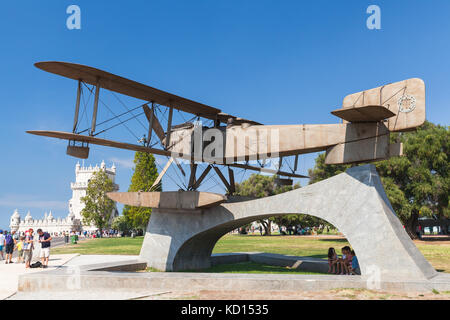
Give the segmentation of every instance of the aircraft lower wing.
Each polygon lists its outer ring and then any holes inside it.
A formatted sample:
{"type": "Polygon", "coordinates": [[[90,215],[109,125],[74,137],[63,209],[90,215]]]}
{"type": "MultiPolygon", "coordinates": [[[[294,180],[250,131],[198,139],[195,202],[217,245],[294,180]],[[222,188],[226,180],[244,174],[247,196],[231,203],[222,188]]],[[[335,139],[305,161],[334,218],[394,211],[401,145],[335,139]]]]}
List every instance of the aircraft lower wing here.
{"type": "MultiPolygon", "coordinates": [[[[72,141],[87,143],[97,145],[110,147],[129,150],[148,153],[171,157],[175,156],[172,152],[164,150],[147,147],[144,146],[126,143],[109,140],[88,136],[66,132],[56,131],[26,131],[27,133],[35,135],[72,141]]],[[[241,168],[253,171],[257,171],[275,174],[282,176],[285,176],[299,178],[309,178],[309,177],[293,173],[285,172],[264,168],[255,167],[242,164],[232,163],[234,164],[224,164],[234,167],[241,168]]],[[[177,154],[177,158],[180,158],[190,160],[190,155],[177,154]]]]}
{"type": "Polygon", "coordinates": [[[26,131],[27,133],[40,136],[55,138],[71,141],[81,142],[104,146],[130,150],[155,154],[166,156],[171,156],[171,153],[168,151],[132,144],[103,139],[94,137],[65,132],[55,131],[26,131]]]}

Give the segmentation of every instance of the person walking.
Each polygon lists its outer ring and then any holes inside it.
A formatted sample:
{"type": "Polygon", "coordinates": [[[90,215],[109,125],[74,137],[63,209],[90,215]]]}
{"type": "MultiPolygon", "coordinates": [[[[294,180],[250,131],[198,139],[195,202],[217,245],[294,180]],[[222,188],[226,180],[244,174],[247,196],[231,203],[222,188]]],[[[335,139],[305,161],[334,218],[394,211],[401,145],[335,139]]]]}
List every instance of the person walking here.
{"type": "Polygon", "coordinates": [[[42,266],[43,268],[47,268],[48,266],[50,251],[51,242],[52,238],[48,232],[43,232],[42,229],[38,229],[37,232],[39,236],[39,243],[41,244],[41,248],[40,255],[42,266]]]}

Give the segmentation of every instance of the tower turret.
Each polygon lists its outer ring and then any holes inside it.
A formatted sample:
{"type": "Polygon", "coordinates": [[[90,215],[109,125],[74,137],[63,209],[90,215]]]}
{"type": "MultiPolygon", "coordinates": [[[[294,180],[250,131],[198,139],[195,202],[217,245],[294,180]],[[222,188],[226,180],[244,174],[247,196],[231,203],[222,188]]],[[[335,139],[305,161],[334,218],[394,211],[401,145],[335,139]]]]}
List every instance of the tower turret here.
{"type": "Polygon", "coordinates": [[[10,227],[11,231],[17,231],[20,225],[20,214],[19,214],[17,209],[16,209],[13,214],[10,221],[10,227]]]}

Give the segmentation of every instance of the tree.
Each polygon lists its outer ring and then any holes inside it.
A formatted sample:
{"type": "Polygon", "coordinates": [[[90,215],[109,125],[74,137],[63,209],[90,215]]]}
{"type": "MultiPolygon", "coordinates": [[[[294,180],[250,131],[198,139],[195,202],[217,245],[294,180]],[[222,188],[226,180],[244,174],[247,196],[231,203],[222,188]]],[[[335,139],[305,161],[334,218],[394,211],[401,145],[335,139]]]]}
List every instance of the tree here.
{"type": "MultiPolygon", "coordinates": [[[[415,231],[420,216],[429,216],[434,214],[438,217],[449,217],[448,205],[450,184],[449,169],[449,147],[450,135],[448,127],[441,126],[426,122],[423,126],[412,132],[392,134],[391,141],[399,141],[404,143],[404,157],[395,157],[375,163],[388,197],[395,211],[411,238],[418,238],[415,231]]],[[[316,159],[315,167],[309,171],[312,183],[322,180],[343,172],[351,166],[341,165],[325,165],[325,154],[321,153],[316,159]]]]}
{"type": "MultiPolygon", "coordinates": [[[[248,179],[239,184],[236,184],[236,195],[255,198],[260,198],[274,195],[289,191],[295,188],[299,188],[301,185],[297,184],[293,187],[289,186],[280,186],[276,184],[277,176],[266,176],[258,174],[252,174],[248,179]]],[[[275,218],[271,218],[266,220],[260,220],[259,222],[263,226],[265,231],[263,235],[271,235],[271,225],[275,218]]]]}
{"type": "Polygon", "coordinates": [[[331,177],[346,171],[346,170],[352,166],[348,165],[325,165],[325,153],[321,153],[315,160],[315,165],[313,169],[308,169],[308,176],[310,177],[309,184],[313,184],[314,183],[331,177]]]}
{"type": "Polygon", "coordinates": [[[115,218],[114,219],[112,223],[112,229],[120,231],[126,234],[133,228],[133,226],[131,222],[127,216],[123,215],[115,218]]]}
{"type": "Polygon", "coordinates": [[[88,184],[86,196],[81,198],[81,200],[85,206],[81,212],[83,219],[83,223],[88,225],[93,224],[102,232],[105,227],[107,226],[111,219],[111,215],[116,209],[115,202],[108,197],[106,194],[115,190],[114,184],[103,169],[94,173],[88,184]]]}
{"type": "Polygon", "coordinates": [[[440,218],[449,216],[448,204],[449,200],[450,180],[449,172],[450,166],[449,159],[450,135],[449,128],[427,122],[420,128],[414,132],[393,135],[393,139],[397,139],[404,143],[404,157],[398,157],[376,163],[377,168],[387,192],[388,197],[411,238],[417,238],[416,229],[419,217],[435,215],[440,218]]]}
{"type": "MultiPolygon", "coordinates": [[[[135,166],[128,192],[134,192],[141,191],[145,192],[154,191],[162,191],[161,185],[158,185],[154,190],[150,190],[154,182],[158,178],[158,173],[155,162],[155,158],[153,154],[137,152],[135,154],[134,162],[135,166]]],[[[123,215],[127,217],[135,229],[145,230],[151,215],[151,208],[141,207],[134,207],[125,205],[123,211],[123,215]]]]}

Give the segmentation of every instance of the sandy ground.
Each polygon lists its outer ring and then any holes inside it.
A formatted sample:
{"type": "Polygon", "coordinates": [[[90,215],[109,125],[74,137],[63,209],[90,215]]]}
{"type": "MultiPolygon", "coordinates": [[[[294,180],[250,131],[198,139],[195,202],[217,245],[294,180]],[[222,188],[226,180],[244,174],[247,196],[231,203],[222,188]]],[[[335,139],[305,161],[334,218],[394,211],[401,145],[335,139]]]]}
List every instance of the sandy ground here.
{"type": "Polygon", "coordinates": [[[433,292],[425,293],[415,293],[411,292],[407,293],[397,292],[381,292],[367,290],[347,289],[335,289],[335,290],[312,292],[266,292],[244,291],[217,291],[205,290],[194,292],[178,292],[156,293],[134,298],[137,300],[450,300],[450,292],[444,293],[433,292]]]}
{"type": "Polygon", "coordinates": [[[450,292],[444,293],[433,292],[423,293],[381,292],[367,290],[349,289],[335,289],[335,290],[312,292],[276,292],[272,291],[268,292],[244,291],[217,291],[211,290],[189,291],[153,291],[127,292],[113,291],[109,292],[105,291],[92,291],[54,292],[32,293],[18,293],[9,297],[9,300],[52,300],[56,299],[61,300],[129,300],[225,300],[229,301],[248,300],[262,301],[267,300],[450,300],[450,292]]]}

